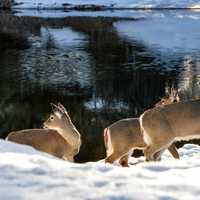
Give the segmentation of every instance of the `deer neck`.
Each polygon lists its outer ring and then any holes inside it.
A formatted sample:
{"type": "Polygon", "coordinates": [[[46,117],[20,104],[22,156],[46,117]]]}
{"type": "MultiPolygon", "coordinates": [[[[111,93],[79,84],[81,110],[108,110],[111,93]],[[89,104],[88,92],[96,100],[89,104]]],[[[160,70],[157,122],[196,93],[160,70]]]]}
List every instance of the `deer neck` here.
{"type": "Polygon", "coordinates": [[[73,124],[69,124],[71,125],[64,125],[57,130],[71,146],[75,148],[79,148],[80,146],[80,134],[76,128],[73,124]]]}

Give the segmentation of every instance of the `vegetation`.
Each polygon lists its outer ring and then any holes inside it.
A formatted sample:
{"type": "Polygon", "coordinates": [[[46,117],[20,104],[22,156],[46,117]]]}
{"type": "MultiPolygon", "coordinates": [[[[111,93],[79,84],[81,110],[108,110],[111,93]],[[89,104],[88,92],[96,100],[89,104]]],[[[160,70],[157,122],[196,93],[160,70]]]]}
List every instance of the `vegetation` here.
{"type": "Polygon", "coordinates": [[[14,0],[1,0],[0,3],[0,9],[11,9],[12,6],[14,2],[14,0]]]}

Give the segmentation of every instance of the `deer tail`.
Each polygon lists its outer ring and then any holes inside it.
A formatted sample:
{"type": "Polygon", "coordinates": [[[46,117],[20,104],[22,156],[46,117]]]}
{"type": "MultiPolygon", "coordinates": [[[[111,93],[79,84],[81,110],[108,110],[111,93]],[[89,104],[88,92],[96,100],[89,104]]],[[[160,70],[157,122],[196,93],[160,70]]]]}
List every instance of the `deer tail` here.
{"type": "Polygon", "coordinates": [[[104,131],[104,142],[107,153],[107,156],[111,154],[113,150],[112,151],[113,147],[112,149],[112,144],[111,139],[110,132],[109,128],[105,128],[104,131]]]}

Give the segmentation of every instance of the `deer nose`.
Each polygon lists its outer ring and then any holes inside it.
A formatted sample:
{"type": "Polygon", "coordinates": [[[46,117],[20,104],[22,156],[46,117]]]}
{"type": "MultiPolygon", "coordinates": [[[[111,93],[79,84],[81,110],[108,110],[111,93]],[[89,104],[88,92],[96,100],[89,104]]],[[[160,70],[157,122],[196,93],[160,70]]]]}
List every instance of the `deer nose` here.
{"type": "Polygon", "coordinates": [[[43,124],[43,128],[45,129],[49,129],[48,128],[45,122],[43,124]]]}

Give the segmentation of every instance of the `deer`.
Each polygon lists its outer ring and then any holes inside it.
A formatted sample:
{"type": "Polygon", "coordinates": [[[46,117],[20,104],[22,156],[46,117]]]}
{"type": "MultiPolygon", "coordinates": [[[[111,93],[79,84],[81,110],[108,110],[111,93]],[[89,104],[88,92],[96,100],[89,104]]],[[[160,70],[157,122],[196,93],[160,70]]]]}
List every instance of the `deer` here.
{"type": "Polygon", "coordinates": [[[81,144],[81,138],[80,134],[72,122],[65,107],[62,104],[58,103],[58,105],[51,103],[52,108],[54,113],[51,113],[49,118],[43,123],[43,128],[39,129],[26,129],[12,132],[8,134],[6,140],[17,143],[31,146],[36,149],[47,153],[67,161],[74,162],[74,156],[78,154],[81,144]]]}
{"type": "Polygon", "coordinates": [[[188,141],[192,139],[200,139],[200,98],[197,99],[192,99],[188,101],[180,102],[162,107],[158,107],[147,110],[141,115],[139,119],[144,141],[146,145],[144,152],[145,158],[146,156],[146,161],[153,161],[155,160],[154,156],[157,154],[161,154],[167,148],[175,141],[188,141]]]}
{"type": "MultiPolygon", "coordinates": [[[[144,140],[143,139],[140,127],[139,118],[125,118],[127,119],[122,119],[112,124],[106,128],[104,130],[104,142],[106,149],[106,153],[107,155],[105,159],[105,162],[112,163],[117,160],[119,159],[119,161],[120,165],[124,167],[128,167],[128,159],[134,150],[134,149],[138,149],[143,150],[146,148],[146,144],[144,140]]],[[[173,89],[175,88],[171,88],[171,92],[170,94],[163,97],[159,102],[155,104],[155,107],[164,107],[169,104],[170,104],[181,101],[178,95],[178,92],[173,89]]],[[[179,155],[174,144],[171,143],[168,149],[175,159],[179,159],[179,155]]],[[[160,159],[160,154],[156,154],[158,155],[155,155],[155,159],[160,159]]]]}
{"type": "Polygon", "coordinates": [[[171,89],[168,88],[167,90],[167,94],[163,97],[162,97],[160,101],[159,101],[153,106],[156,107],[168,105],[172,103],[180,102],[180,99],[178,90],[174,88],[176,87],[172,86],[171,89]],[[170,90],[170,92],[168,91],[170,90]]]}

